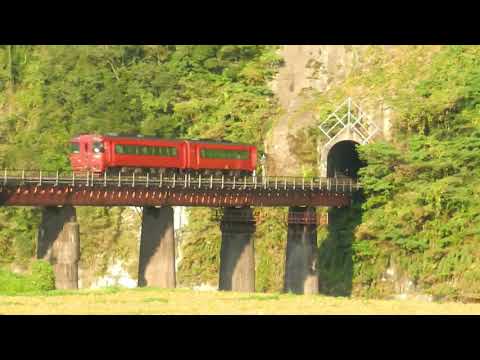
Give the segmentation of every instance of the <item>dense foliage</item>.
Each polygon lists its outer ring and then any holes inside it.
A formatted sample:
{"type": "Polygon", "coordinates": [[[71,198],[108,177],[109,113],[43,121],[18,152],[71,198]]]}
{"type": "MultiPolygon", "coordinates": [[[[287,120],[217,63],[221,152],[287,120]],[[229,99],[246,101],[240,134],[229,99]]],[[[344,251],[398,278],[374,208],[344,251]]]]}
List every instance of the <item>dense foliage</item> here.
{"type": "MultiPolygon", "coordinates": [[[[480,97],[480,46],[403,46],[387,51],[381,47],[374,46],[368,48],[353,71],[343,83],[315,96],[314,100],[306,103],[303,110],[313,110],[319,120],[326,118],[347,96],[351,96],[374,116],[385,116],[384,109],[389,108],[393,128],[390,142],[381,141],[357,148],[367,166],[360,171],[360,179],[364,188],[362,200],[349,209],[333,209],[329,211],[330,224],[326,228],[319,227],[319,267],[321,291],[333,295],[358,294],[372,296],[388,296],[398,291],[391,282],[385,281],[387,267],[393,267],[398,272],[396,279],[411,279],[418,292],[425,292],[440,298],[460,300],[475,300],[480,298],[478,282],[480,278],[480,208],[479,203],[480,97]]],[[[257,283],[269,283],[264,290],[280,290],[283,270],[285,227],[273,228],[275,214],[259,224],[272,230],[267,235],[275,239],[276,250],[267,261],[278,263],[268,265],[264,276],[258,274],[259,264],[265,265],[267,260],[257,258],[257,283]]],[[[318,167],[317,147],[323,136],[316,125],[290,135],[295,142],[296,155],[301,161],[306,173],[314,173],[318,167]]],[[[259,243],[268,242],[256,236],[259,243]]]]}
{"type": "MultiPolygon", "coordinates": [[[[0,46],[0,167],[54,170],[69,170],[67,142],[73,136],[86,132],[139,134],[172,137],[223,139],[252,143],[262,147],[262,137],[276,111],[275,102],[266,84],[281,63],[272,46],[236,45],[180,46],[0,46]]],[[[94,209],[78,208],[77,212],[81,228],[82,264],[101,273],[113,258],[120,258],[128,262],[132,276],[136,276],[136,265],[138,254],[138,217],[129,209],[94,209]]],[[[36,234],[39,217],[39,210],[24,208],[0,208],[0,263],[26,263],[34,255],[36,234]]]]}
{"type": "MultiPolygon", "coordinates": [[[[480,297],[480,169],[480,46],[401,46],[388,51],[372,45],[361,57],[358,65],[342,84],[316,96],[314,101],[305,105],[322,119],[349,95],[373,112],[379,103],[389,107],[393,126],[391,142],[382,141],[357,148],[368,165],[360,171],[365,200],[348,209],[330,211],[330,225],[319,230],[319,268],[322,292],[334,295],[364,294],[378,296],[393,294],[394,289],[382,280],[387,266],[393,265],[414,282],[420,291],[455,299],[476,299],[480,297]]],[[[186,46],[0,46],[0,166],[53,169],[68,169],[65,144],[69,137],[80,132],[128,132],[162,136],[225,139],[253,143],[262,148],[264,136],[276,114],[276,103],[267,84],[281,62],[271,46],[186,46]]],[[[101,272],[113,257],[134,258],[129,264],[135,276],[139,217],[130,209],[78,209],[82,230],[82,261],[101,272]]],[[[211,209],[189,209],[189,225],[183,230],[182,257],[179,278],[181,284],[216,283],[218,279],[220,232],[211,209]]],[[[286,227],[284,221],[286,209],[257,209],[263,216],[256,227],[256,286],[258,291],[276,291],[282,288],[286,227]]],[[[36,209],[0,209],[0,260],[5,263],[25,263],[33,256],[38,216],[36,209]]],[[[313,173],[317,167],[318,127],[314,126],[297,134],[298,154],[306,173],[313,173]]]]}
{"type": "Polygon", "coordinates": [[[355,71],[343,86],[319,97],[315,105],[327,109],[347,95],[362,99],[362,92],[368,89],[368,96],[363,96],[364,103],[368,108],[373,99],[379,99],[389,105],[394,114],[393,121],[394,132],[391,142],[380,142],[358,147],[361,157],[368,165],[360,173],[366,199],[350,223],[355,224],[351,255],[338,268],[339,272],[353,258],[353,293],[389,295],[394,291],[382,282],[387,266],[394,264],[402,273],[413,281],[419,291],[453,299],[476,299],[480,297],[480,260],[480,198],[479,194],[480,106],[480,48],[476,46],[445,46],[441,47],[407,46],[390,53],[373,47],[368,55],[370,64],[355,71]]]}

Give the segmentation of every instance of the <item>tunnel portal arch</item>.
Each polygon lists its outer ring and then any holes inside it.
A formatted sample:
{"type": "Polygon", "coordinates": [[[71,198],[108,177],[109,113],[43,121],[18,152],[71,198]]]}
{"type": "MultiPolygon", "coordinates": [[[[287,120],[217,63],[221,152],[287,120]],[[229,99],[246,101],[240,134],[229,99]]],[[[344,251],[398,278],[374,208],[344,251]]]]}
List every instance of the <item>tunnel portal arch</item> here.
{"type": "Polygon", "coordinates": [[[352,140],[344,140],[336,143],[330,148],[327,157],[327,177],[341,177],[345,176],[353,178],[358,178],[358,170],[366,164],[360,159],[357,149],[358,143],[352,140]]]}
{"type": "Polygon", "coordinates": [[[333,169],[341,170],[347,168],[349,169],[347,176],[354,175],[356,176],[359,168],[367,165],[361,161],[356,147],[362,145],[362,141],[354,136],[345,136],[335,142],[322,147],[320,150],[320,163],[319,161],[320,169],[320,177],[335,177],[335,172],[333,169]]]}
{"type": "Polygon", "coordinates": [[[319,175],[322,177],[334,177],[337,172],[346,176],[350,176],[357,177],[358,169],[365,165],[360,160],[355,146],[366,144],[373,141],[380,128],[363,111],[349,96],[348,98],[320,124],[319,128],[326,138],[326,141],[320,140],[318,151],[320,156],[319,167],[319,175]]]}

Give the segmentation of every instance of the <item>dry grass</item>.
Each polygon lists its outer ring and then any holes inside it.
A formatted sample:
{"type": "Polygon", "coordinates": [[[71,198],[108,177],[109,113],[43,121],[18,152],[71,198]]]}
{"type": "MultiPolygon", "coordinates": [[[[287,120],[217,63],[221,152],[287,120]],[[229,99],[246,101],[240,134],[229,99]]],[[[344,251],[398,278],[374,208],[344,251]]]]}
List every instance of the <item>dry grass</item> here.
{"type": "Polygon", "coordinates": [[[186,289],[165,290],[161,289],[137,289],[82,290],[75,292],[53,292],[42,295],[20,296],[0,296],[0,314],[480,314],[480,304],[442,303],[444,304],[415,301],[392,301],[340,298],[321,296],[307,296],[284,294],[253,294],[211,291],[207,292],[194,291],[186,289]]]}

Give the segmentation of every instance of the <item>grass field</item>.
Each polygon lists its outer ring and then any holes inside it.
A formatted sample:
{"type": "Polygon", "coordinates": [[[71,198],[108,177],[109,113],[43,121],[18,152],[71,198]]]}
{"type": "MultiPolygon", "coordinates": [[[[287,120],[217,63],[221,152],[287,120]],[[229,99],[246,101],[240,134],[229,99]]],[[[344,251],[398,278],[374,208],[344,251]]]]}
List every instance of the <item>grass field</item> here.
{"type": "Polygon", "coordinates": [[[163,314],[349,314],[480,314],[480,304],[442,303],[431,303],[416,301],[398,301],[339,298],[322,296],[309,296],[285,294],[256,294],[207,291],[195,291],[187,289],[180,289],[170,290],[150,288],[127,289],[109,288],[100,290],[54,291],[28,295],[0,296],[0,314],[163,314]]]}

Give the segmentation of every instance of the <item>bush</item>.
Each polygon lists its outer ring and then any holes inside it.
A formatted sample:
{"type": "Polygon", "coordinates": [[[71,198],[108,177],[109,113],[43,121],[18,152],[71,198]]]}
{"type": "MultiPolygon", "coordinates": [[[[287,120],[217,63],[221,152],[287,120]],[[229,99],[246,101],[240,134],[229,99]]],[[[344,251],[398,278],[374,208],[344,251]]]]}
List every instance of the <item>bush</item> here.
{"type": "Polygon", "coordinates": [[[47,261],[42,260],[38,260],[33,263],[32,268],[32,272],[31,279],[33,286],[36,290],[44,291],[53,290],[55,289],[55,280],[53,268],[47,261]]]}
{"type": "Polygon", "coordinates": [[[37,260],[32,265],[32,270],[31,275],[26,275],[16,274],[5,269],[0,269],[0,294],[17,294],[41,291],[55,290],[55,280],[52,266],[48,262],[41,260],[37,260]]]}

